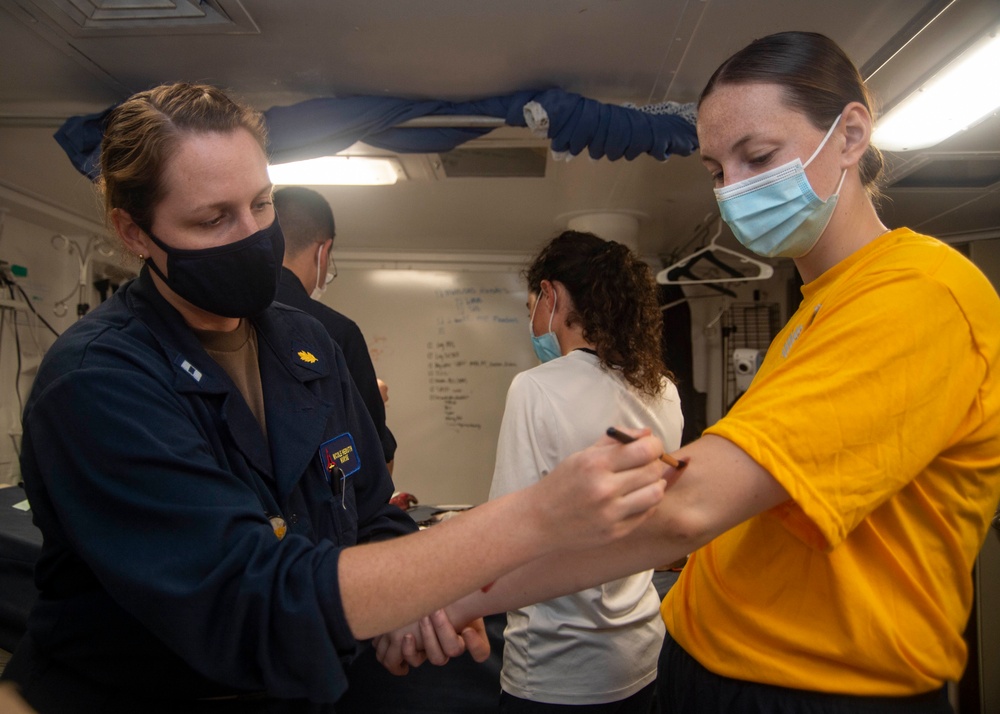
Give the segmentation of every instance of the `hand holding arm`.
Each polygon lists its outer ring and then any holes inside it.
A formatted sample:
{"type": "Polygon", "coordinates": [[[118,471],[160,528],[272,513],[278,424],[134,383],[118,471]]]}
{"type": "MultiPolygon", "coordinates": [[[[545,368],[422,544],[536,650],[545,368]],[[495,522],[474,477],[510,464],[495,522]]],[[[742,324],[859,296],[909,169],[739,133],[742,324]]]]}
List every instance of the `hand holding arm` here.
{"type": "Polygon", "coordinates": [[[411,666],[419,666],[426,661],[438,666],[446,664],[450,659],[466,652],[477,662],[484,662],[490,655],[490,645],[482,618],[474,620],[458,633],[442,609],[412,624],[373,639],[377,659],[392,674],[405,675],[411,666]]]}
{"type": "Polygon", "coordinates": [[[571,455],[536,485],[482,505],[424,531],[390,541],[348,548],[341,552],[339,562],[340,593],[344,612],[355,637],[366,638],[395,629],[490,583],[503,574],[541,556],[558,551],[597,547],[622,537],[644,522],[664,495],[666,466],[657,459],[663,447],[657,438],[645,436],[624,447],[606,436],[587,450],[571,455]],[[392,601],[393,608],[373,607],[372,603],[392,601]]]}
{"type": "Polygon", "coordinates": [[[666,477],[670,486],[652,515],[623,537],[591,549],[547,554],[501,577],[487,592],[476,591],[445,608],[449,619],[459,627],[473,618],[513,609],[577,591],[676,560],[694,551],[734,525],[788,500],[788,493],[775,479],[732,442],[716,436],[705,436],[673,454],[689,463],[681,470],[671,470],[666,477]]]}

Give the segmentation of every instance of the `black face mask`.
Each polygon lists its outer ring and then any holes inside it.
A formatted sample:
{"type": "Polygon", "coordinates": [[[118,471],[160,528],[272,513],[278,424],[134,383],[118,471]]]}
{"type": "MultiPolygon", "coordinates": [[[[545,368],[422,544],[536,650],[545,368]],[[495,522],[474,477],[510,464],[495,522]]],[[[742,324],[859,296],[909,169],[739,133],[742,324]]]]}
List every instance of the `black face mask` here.
{"type": "Polygon", "coordinates": [[[151,258],[146,261],[149,267],[178,295],[193,305],[215,315],[232,318],[253,316],[263,311],[274,300],[284,253],[284,238],[276,218],[270,226],[234,243],[204,249],[184,250],[170,247],[147,230],[147,234],[167,255],[167,270],[169,278],[157,267],[151,258]]]}

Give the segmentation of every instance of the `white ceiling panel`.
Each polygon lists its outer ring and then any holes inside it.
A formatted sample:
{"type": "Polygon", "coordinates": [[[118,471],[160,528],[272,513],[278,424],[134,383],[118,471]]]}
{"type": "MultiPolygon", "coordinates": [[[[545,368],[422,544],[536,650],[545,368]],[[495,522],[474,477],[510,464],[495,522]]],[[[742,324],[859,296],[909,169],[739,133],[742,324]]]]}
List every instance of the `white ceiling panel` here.
{"type": "MultiPolygon", "coordinates": [[[[367,0],[363,2],[316,0],[210,0],[207,7],[232,23],[180,26],[176,18],[114,17],[115,2],[80,16],[71,0],[0,0],[0,204],[11,196],[55,206],[95,226],[101,223],[97,201],[50,136],[68,116],[98,111],[142,88],[177,79],[211,82],[230,89],[262,110],[315,97],[361,94],[449,100],[479,99],[522,90],[555,87],[610,103],[693,102],[716,65],[757,36],[788,29],[821,31],[838,41],[858,64],[880,68],[871,82],[889,103],[938,61],[1000,17],[997,0],[565,0],[367,0]]],[[[696,156],[609,162],[579,157],[568,163],[548,160],[545,178],[448,178],[434,167],[437,156],[400,156],[410,179],[392,187],[323,187],[338,217],[338,249],[366,251],[471,251],[530,252],[573,216],[586,212],[627,212],[640,218],[639,244],[645,254],[666,256],[687,242],[697,226],[715,209],[708,179],[696,156]]],[[[975,191],[930,191],[919,197],[891,190],[887,219],[949,234],[999,229],[1000,205],[992,188],[975,191]]],[[[995,117],[936,148],[943,151],[1000,152],[1000,121],[995,117]]],[[[472,146],[547,146],[524,130],[495,131],[472,146]]],[[[915,159],[890,157],[898,165],[915,159]]]]}

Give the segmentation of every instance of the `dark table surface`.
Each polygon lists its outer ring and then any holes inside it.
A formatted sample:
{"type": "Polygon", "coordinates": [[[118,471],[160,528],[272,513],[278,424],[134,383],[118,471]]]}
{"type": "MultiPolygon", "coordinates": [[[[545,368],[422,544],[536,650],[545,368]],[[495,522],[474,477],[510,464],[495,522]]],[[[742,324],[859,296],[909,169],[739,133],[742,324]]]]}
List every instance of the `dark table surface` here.
{"type": "Polygon", "coordinates": [[[25,492],[19,487],[0,488],[0,648],[11,652],[24,631],[28,614],[37,596],[33,578],[33,568],[41,547],[42,539],[40,531],[33,525],[30,512],[17,509],[14,505],[25,500],[25,492]]]}

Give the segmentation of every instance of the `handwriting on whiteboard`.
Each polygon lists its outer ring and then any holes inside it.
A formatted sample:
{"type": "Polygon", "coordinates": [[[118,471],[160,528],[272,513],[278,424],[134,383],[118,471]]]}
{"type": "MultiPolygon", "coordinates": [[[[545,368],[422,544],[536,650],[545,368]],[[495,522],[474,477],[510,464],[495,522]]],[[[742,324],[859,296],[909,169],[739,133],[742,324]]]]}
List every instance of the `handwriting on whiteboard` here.
{"type": "Polygon", "coordinates": [[[475,396],[475,385],[488,376],[481,373],[485,370],[516,370],[518,366],[513,360],[483,358],[469,359],[465,358],[462,349],[455,340],[438,340],[426,342],[427,375],[430,401],[442,404],[445,425],[465,429],[481,429],[482,425],[478,422],[466,420],[460,404],[475,396]]]}

